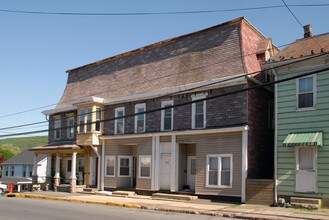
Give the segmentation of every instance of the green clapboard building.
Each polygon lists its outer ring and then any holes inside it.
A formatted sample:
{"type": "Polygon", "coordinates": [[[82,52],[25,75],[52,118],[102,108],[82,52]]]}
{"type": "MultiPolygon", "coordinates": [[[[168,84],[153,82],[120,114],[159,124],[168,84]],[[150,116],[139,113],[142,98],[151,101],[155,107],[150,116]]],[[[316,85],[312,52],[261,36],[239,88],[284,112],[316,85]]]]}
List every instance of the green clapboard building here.
{"type": "Polygon", "coordinates": [[[304,38],[297,40],[288,46],[273,57],[265,64],[265,68],[274,68],[271,72],[279,82],[275,84],[275,101],[276,139],[275,154],[276,198],[285,198],[288,202],[292,197],[313,198],[317,198],[322,200],[322,204],[329,206],[329,69],[329,33],[312,36],[311,26],[304,26],[305,33],[304,38]],[[280,80],[290,79],[281,83],[280,80]]]}

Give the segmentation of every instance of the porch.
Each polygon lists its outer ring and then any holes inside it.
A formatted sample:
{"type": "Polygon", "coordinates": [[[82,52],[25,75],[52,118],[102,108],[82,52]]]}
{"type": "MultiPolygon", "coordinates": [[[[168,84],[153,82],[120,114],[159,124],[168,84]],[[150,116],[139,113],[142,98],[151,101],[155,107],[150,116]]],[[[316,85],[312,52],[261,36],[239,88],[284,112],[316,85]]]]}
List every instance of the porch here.
{"type": "Polygon", "coordinates": [[[47,154],[47,163],[46,182],[40,187],[44,190],[51,190],[65,192],[76,192],[83,191],[84,188],[89,187],[98,188],[98,171],[100,160],[100,156],[97,147],[91,146],[80,146],[73,144],[69,144],[65,145],[49,145],[41,147],[36,147],[31,149],[34,153],[34,168],[32,174],[32,184],[39,185],[37,180],[38,178],[36,170],[36,159],[39,154],[47,154]]]}

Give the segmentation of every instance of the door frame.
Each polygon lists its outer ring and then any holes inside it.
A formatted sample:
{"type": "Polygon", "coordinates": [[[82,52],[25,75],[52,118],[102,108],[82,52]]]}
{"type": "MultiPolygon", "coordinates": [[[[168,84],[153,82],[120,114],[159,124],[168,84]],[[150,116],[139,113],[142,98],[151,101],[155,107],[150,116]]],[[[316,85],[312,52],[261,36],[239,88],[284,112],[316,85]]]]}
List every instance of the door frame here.
{"type": "Polygon", "coordinates": [[[295,192],[298,193],[318,193],[318,165],[317,167],[318,159],[318,151],[317,146],[298,146],[296,147],[295,148],[295,161],[295,192]],[[306,149],[304,148],[308,148],[312,149],[313,153],[313,169],[315,172],[315,191],[313,192],[303,192],[297,191],[297,173],[299,170],[299,153],[300,149],[306,149]]]}

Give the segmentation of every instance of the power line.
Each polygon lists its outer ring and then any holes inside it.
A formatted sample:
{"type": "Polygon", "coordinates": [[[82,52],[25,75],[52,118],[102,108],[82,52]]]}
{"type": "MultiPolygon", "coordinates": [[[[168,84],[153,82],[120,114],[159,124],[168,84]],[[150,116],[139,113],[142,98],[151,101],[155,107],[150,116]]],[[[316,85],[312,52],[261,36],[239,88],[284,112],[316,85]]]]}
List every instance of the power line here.
{"type": "MultiPolygon", "coordinates": [[[[229,58],[222,60],[219,62],[212,63],[211,65],[198,66],[198,67],[177,73],[177,72],[160,77],[154,78],[150,80],[141,82],[139,83],[134,83],[130,84],[125,87],[121,87],[121,89],[124,88],[128,88],[132,86],[135,86],[139,84],[144,84],[145,82],[149,82],[158,80],[164,78],[174,75],[181,74],[183,74],[190,71],[209,66],[216,65],[224,63],[227,63],[228,60],[232,58],[231,57],[227,57],[229,58]]],[[[42,109],[49,107],[55,106],[58,104],[50,104],[48,105],[39,107],[22,111],[13,113],[12,114],[4,115],[0,116],[0,119],[3,118],[17,115],[42,109]]],[[[249,53],[247,54],[241,55],[239,56],[235,56],[241,58],[253,55],[256,55],[256,53],[249,53]]],[[[109,92],[114,91],[119,89],[117,88],[113,89],[110,89],[102,92],[102,93],[97,93],[93,95],[99,95],[106,92],[109,92]]],[[[279,48],[290,45],[291,43],[289,44],[285,44],[280,46],[276,46],[279,48]]],[[[73,101],[74,100],[69,100],[62,102],[63,103],[69,103],[73,101]]],[[[85,98],[90,97],[89,95],[87,96],[83,96],[79,98],[85,98]]],[[[257,71],[250,74],[254,74],[257,73],[262,71],[257,71]]],[[[266,51],[270,51],[273,49],[269,48],[271,49],[266,49],[266,51]]]]}
{"type": "MultiPolygon", "coordinates": [[[[242,92],[246,92],[251,90],[260,88],[280,83],[299,78],[307,76],[324,72],[329,70],[329,67],[327,67],[322,69],[305,73],[294,76],[279,80],[249,87],[236,90],[227,92],[220,94],[206,97],[206,98],[199,99],[173,105],[159,108],[142,112],[116,117],[97,121],[100,122],[112,121],[129,117],[133,117],[139,115],[144,115],[155,112],[167,109],[170,109],[178,107],[192,104],[198,102],[205,101],[222,97],[235,94],[242,92]]],[[[45,132],[54,131],[59,129],[63,129],[72,128],[71,126],[65,126],[67,127],[62,127],[58,128],[26,132],[19,133],[4,135],[0,135],[0,138],[6,137],[17,136],[26,135],[45,132]]],[[[94,122],[90,122],[81,124],[79,125],[86,125],[95,124],[96,122],[95,120],[94,122]]]]}
{"type": "MultiPolygon", "coordinates": [[[[188,89],[183,90],[167,94],[166,94],[162,96],[157,96],[157,98],[162,98],[172,96],[176,94],[179,94],[193,90],[209,86],[215,85],[221,83],[226,82],[250,75],[252,75],[258,73],[272,70],[276,68],[278,68],[297,63],[316,58],[322,56],[326,55],[328,53],[323,53],[325,54],[321,54],[302,59],[303,60],[298,60],[288,63],[280,65],[279,66],[261,70],[262,71],[258,71],[246,74],[236,75],[232,77],[221,80],[220,81],[212,82],[199,86],[188,89]]],[[[0,132],[2,130],[17,128],[40,124],[48,122],[49,121],[40,121],[42,122],[38,122],[20,125],[15,126],[7,127],[0,128],[0,132]]],[[[75,117],[79,117],[79,116],[91,114],[96,112],[97,111],[92,111],[92,112],[80,114],[79,114],[75,117]]],[[[105,111],[105,109],[102,109],[101,112],[105,111]]],[[[107,110],[110,109],[112,108],[107,108],[107,110]]]]}
{"type": "MultiPolygon", "coordinates": [[[[0,12],[13,13],[28,14],[49,15],[53,15],[76,16],[141,16],[164,15],[173,15],[196,14],[204,14],[215,13],[230,12],[241,11],[262,10],[280,8],[286,7],[284,3],[284,5],[278,5],[264,6],[256,7],[238,8],[228,9],[208,10],[186,11],[178,11],[156,12],[132,12],[110,13],[100,13],[90,12],[92,13],[84,12],[54,12],[38,11],[18,10],[4,9],[0,9],[0,12]]],[[[329,4],[291,4],[290,7],[324,7],[329,6],[329,4]]]]}
{"type": "MultiPolygon", "coordinates": [[[[302,28],[304,28],[303,24],[302,24],[292,11],[288,5],[286,4],[285,0],[282,0],[282,1],[287,9],[288,9],[290,13],[299,24],[302,28]]],[[[315,43],[319,46],[320,50],[322,48],[320,44],[312,37],[314,36],[311,36],[311,37],[315,43]]]]}

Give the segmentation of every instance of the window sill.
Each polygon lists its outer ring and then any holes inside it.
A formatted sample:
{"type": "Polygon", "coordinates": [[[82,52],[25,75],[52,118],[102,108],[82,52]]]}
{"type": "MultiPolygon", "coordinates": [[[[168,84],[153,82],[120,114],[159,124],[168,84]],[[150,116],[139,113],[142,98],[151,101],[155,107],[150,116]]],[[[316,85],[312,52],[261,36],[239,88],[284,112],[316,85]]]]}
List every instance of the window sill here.
{"type": "Polygon", "coordinates": [[[230,189],[233,187],[231,186],[220,186],[210,185],[206,185],[206,188],[212,188],[217,189],[221,188],[226,189],[230,189]]]}
{"type": "Polygon", "coordinates": [[[317,108],[315,107],[309,107],[307,108],[298,108],[297,107],[296,112],[300,112],[311,111],[317,110],[317,108]]]}
{"type": "Polygon", "coordinates": [[[126,178],[131,178],[131,175],[127,176],[118,175],[120,176],[117,177],[126,178]]]}
{"type": "Polygon", "coordinates": [[[151,177],[142,177],[140,176],[137,178],[142,179],[151,179],[151,177]]]}
{"type": "Polygon", "coordinates": [[[107,178],[106,177],[110,178],[114,178],[116,176],[114,175],[106,175],[103,177],[107,178]]]}

